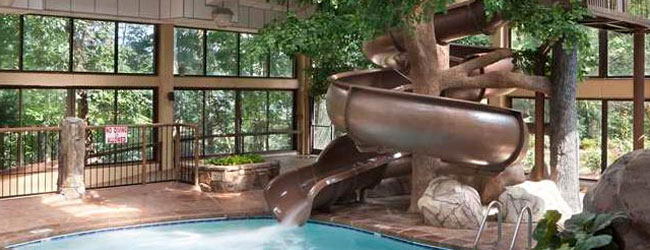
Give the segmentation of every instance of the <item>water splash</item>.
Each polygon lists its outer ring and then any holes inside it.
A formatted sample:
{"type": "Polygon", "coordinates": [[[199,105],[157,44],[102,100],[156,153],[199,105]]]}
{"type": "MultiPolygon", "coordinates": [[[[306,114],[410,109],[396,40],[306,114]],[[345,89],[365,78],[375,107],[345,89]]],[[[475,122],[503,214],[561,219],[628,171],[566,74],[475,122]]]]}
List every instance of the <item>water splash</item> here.
{"type": "Polygon", "coordinates": [[[286,216],[282,219],[281,225],[288,227],[294,227],[303,225],[309,218],[311,211],[312,207],[312,203],[304,200],[294,206],[286,212],[286,216]]]}

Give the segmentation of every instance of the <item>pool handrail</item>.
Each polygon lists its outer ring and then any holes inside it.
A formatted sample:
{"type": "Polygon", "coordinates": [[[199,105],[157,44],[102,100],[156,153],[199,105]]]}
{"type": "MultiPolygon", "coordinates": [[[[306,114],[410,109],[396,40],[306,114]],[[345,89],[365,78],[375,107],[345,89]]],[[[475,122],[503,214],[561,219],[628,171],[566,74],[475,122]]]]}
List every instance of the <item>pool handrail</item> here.
{"type": "Polygon", "coordinates": [[[498,244],[502,238],[502,216],[503,204],[500,202],[495,200],[489,203],[485,212],[484,213],[483,219],[478,230],[474,243],[474,245],[473,249],[478,249],[478,247],[482,234],[486,227],[487,223],[487,219],[489,215],[490,211],[492,207],[496,207],[497,209],[497,239],[495,243],[496,244],[498,244]]]}
{"type": "Polygon", "coordinates": [[[521,210],[519,214],[516,226],[513,235],[509,249],[512,250],[514,249],[518,233],[523,217],[524,213],[527,213],[528,217],[528,241],[526,250],[527,249],[531,249],[532,247],[532,211],[529,205],[525,205],[521,210]]]}

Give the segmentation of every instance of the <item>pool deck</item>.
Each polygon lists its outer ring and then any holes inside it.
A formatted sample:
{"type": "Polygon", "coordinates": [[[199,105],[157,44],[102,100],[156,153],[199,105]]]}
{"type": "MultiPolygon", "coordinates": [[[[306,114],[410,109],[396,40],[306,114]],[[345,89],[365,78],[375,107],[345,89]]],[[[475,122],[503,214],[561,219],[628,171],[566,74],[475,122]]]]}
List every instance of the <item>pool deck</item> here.
{"type": "MultiPolygon", "coordinates": [[[[191,185],[173,182],[148,184],[89,190],[84,200],[65,200],[56,194],[49,194],[0,200],[0,247],[32,240],[80,231],[147,223],[190,219],[224,217],[239,217],[269,215],[261,191],[227,194],[203,193],[191,185]]],[[[312,218],[321,221],[339,223],[431,245],[453,249],[471,249],[476,230],[454,230],[425,226],[420,215],[405,213],[408,200],[403,197],[395,197],[387,199],[371,199],[367,203],[333,207],[329,213],[315,212],[312,218]]],[[[504,237],[498,246],[488,243],[496,240],[496,227],[491,223],[483,236],[480,249],[507,249],[511,238],[513,226],[504,224],[504,237]]],[[[516,249],[525,249],[525,228],[522,228],[516,249]]],[[[287,165],[305,165],[308,161],[301,159],[287,165]]]]}

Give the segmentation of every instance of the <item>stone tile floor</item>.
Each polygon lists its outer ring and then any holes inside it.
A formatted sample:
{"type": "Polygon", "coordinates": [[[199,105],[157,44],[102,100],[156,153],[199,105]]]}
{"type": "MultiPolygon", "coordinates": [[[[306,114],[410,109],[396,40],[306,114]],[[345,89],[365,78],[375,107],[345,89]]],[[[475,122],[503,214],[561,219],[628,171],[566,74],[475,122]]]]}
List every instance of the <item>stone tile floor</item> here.
{"type": "MultiPolygon", "coordinates": [[[[366,203],[332,207],[329,212],[314,212],[312,218],[318,220],[350,225],[360,228],[434,246],[452,249],[472,249],[477,230],[463,230],[439,228],[425,225],[422,218],[419,214],[406,213],[410,197],[392,197],[387,199],[370,199],[366,203]]],[[[503,237],[499,244],[494,244],[497,238],[497,231],[496,222],[488,222],[488,226],[481,238],[479,249],[500,250],[509,248],[514,230],[514,224],[503,224],[503,237]]],[[[523,224],[517,239],[515,249],[526,249],[527,241],[527,224],[523,224]]]]}
{"type": "Polygon", "coordinates": [[[191,185],[173,182],[90,190],[84,200],[65,200],[56,194],[52,194],[3,200],[0,201],[0,247],[20,242],[79,231],[136,224],[187,219],[229,216],[249,216],[266,214],[267,209],[261,192],[257,191],[237,194],[212,194],[200,192],[191,185]]]}
{"type": "MultiPolygon", "coordinates": [[[[61,199],[59,195],[51,194],[0,200],[0,248],[12,244],[57,235],[87,230],[136,224],[199,218],[269,215],[261,191],[227,194],[202,193],[191,185],[172,182],[150,184],[90,190],[85,200],[69,201],[61,199]]],[[[367,203],[333,207],[328,213],[315,212],[313,218],[319,220],[351,225],[357,227],[432,245],[456,249],[471,249],[476,230],[452,230],[432,227],[424,225],[420,216],[404,212],[409,201],[402,196],[386,199],[369,199],[367,203]]],[[[496,230],[495,223],[491,223],[482,239],[481,249],[508,249],[513,229],[512,225],[505,224],[503,238],[498,246],[488,243],[496,240],[496,230]]],[[[277,159],[283,163],[283,172],[294,168],[309,165],[315,158],[290,156],[279,156],[277,159]]],[[[522,228],[516,249],[525,249],[525,228],[522,228]]]]}

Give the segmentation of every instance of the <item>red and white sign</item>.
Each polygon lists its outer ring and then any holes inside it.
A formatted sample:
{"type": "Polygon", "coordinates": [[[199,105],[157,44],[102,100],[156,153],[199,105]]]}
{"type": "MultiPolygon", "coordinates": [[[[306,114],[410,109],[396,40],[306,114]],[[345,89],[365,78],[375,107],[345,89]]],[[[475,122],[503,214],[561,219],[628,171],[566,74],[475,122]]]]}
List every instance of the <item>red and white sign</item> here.
{"type": "Polygon", "coordinates": [[[123,144],[127,143],[128,137],[128,127],[126,126],[108,126],[106,127],[105,128],[105,142],[108,144],[123,144]]]}

